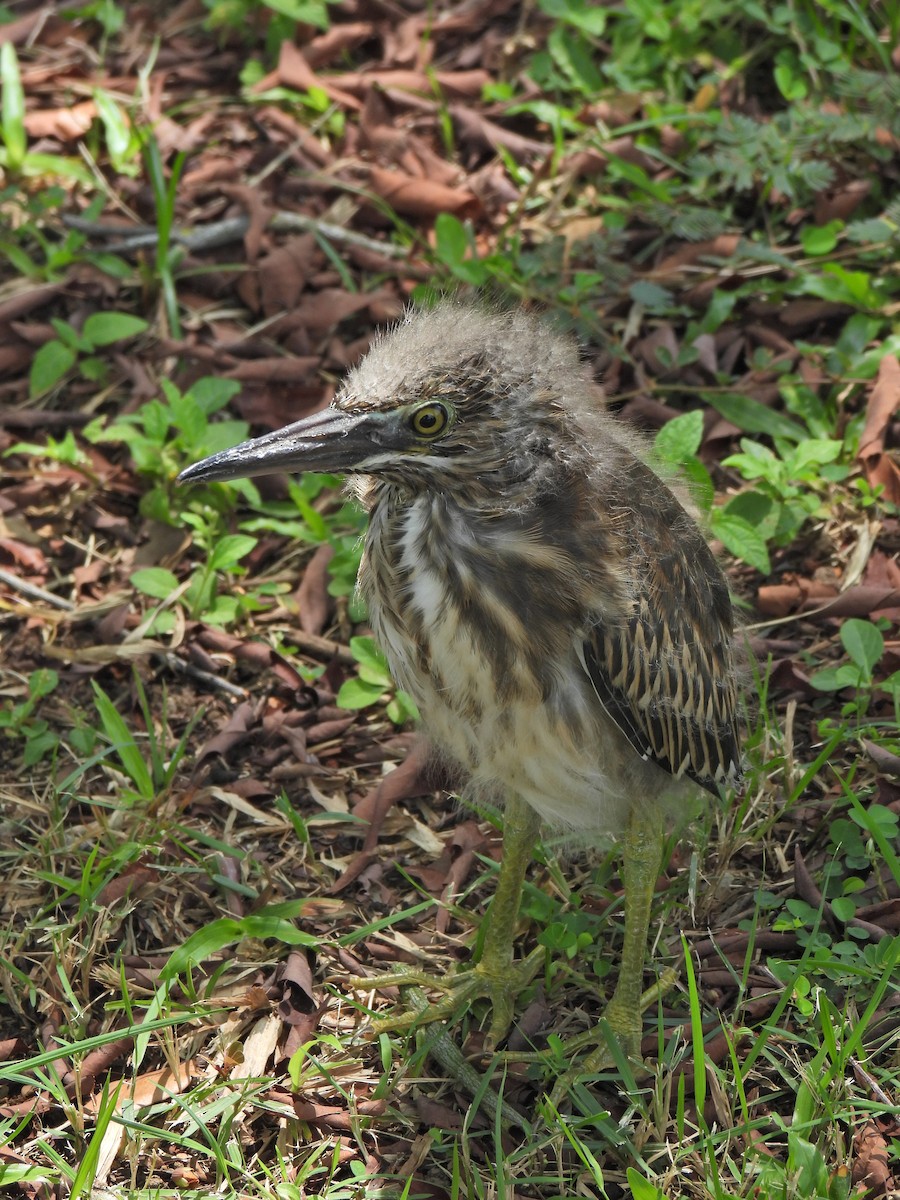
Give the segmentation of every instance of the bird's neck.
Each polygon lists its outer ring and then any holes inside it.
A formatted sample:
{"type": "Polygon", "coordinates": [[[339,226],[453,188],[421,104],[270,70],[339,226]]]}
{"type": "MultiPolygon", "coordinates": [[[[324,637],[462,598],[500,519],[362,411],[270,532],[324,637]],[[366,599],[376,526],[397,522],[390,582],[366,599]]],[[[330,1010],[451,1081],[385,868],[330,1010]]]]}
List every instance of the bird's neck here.
{"type": "Polygon", "coordinates": [[[538,461],[508,461],[502,464],[496,463],[463,464],[458,460],[432,465],[425,476],[416,460],[411,460],[408,475],[399,471],[391,476],[355,475],[348,482],[349,490],[365,509],[374,515],[376,508],[381,515],[398,515],[411,506],[430,497],[464,516],[469,524],[507,519],[511,513],[526,513],[538,505],[545,496],[567,491],[567,480],[554,477],[562,474],[558,466],[538,461]]]}

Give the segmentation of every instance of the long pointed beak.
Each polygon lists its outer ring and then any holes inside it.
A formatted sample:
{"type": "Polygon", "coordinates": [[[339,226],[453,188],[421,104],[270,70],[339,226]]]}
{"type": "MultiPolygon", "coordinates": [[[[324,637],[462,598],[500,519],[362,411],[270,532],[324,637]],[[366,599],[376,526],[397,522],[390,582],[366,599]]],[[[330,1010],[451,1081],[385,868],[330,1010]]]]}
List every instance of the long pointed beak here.
{"type": "Polygon", "coordinates": [[[378,449],[373,440],[374,423],[370,414],[349,414],[331,407],[282,429],[214,454],[182,471],[178,478],[180,483],[223,481],[282,472],[320,471],[327,472],[342,472],[351,469],[378,449]]]}

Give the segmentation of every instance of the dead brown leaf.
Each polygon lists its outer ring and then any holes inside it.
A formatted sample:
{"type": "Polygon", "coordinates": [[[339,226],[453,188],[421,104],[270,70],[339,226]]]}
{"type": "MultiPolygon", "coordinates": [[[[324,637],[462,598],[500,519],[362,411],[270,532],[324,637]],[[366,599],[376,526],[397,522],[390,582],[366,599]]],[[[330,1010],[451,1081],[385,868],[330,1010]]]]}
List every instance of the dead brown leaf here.
{"type": "Polygon", "coordinates": [[[892,1186],[892,1179],[890,1171],[890,1153],[885,1135],[874,1120],[869,1120],[854,1134],[853,1143],[855,1157],[852,1166],[852,1178],[854,1183],[865,1188],[868,1196],[874,1198],[885,1197],[892,1186]]]}
{"type": "Polygon", "coordinates": [[[869,394],[866,412],[866,422],[861,436],[858,457],[862,463],[869,483],[874,487],[879,485],[883,487],[884,499],[895,505],[900,504],[900,466],[894,453],[885,450],[885,434],[891,421],[900,411],[900,363],[896,355],[888,354],[882,358],[877,376],[869,394]]]}
{"type": "Polygon", "coordinates": [[[294,599],[297,605],[300,626],[307,633],[321,634],[334,607],[334,602],[327,590],[329,578],[328,566],[334,554],[333,546],[326,543],[318,547],[307,565],[300,585],[294,594],[294,599]]]}
{"type": "Polygon", "coordinates": [[[415,178],[395,170],[373,167],[369,174],[369,184],[372,190],[399,212],[410,216],[433,217],[442,212],[448,212],[458,215],[471,215],[477,210],[478,202],[474,193],[466,189],[455,189],[424,179],[415,178]]]}
{"type": "Polygon", "coordinates": [[[24,119],[25,128],[29,136],[34,139],[52,138],[60,142],[77,141],[88,131],[97,113],[95,102],[91,100],[80,103],[68,108],[37,110],[26,112],[24,119]]]}

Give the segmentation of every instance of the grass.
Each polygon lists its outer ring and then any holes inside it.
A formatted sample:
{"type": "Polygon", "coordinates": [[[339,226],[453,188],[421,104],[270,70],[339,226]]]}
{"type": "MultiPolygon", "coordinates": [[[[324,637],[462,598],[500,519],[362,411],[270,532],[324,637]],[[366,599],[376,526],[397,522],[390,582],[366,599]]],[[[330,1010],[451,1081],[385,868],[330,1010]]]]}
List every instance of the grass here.
{"type": "MultiPolygon", "coordinates": [[[[500,172],[503,206],[396,215],[359,166],[344,141],[362,118],[327,89],[359,65],[378,66],[338,5],[274,11],[251,0],[219,1],[181,35],[224,72],[162,99],[165,119],[183,130],[205,113],[205,142],[186,159],[117,94],[97,90],[97,119],[81,147],[35,145],[25,117],[66,97],[25,92],[29,66],[57,67],[53,41],[2,53],[0,304],[60,284],[40,323],[12,318],[11,396],[39,418],[2,442],[3,663],[0,667],[2,919],[0,923],[0,1184],[40,1195],[358,1197],[808,1198],[889,1195],[897,1169],[896,1023],[900,671],[890,592],[899,518],[890,470],[891,356],[898,355],[896,249],[900,216],[892,199],[900,6],[890,3],[706,4],[541,0],[524,23],[459,35],[437,23],[421,32],[420,50],[449,71],[485,32],[511,56],[468,104],[510,133],[544,141],[544,158],[511,142],[474,150],[433,73],[406,134],[409,151],[436,95],[432,146],[461,173],[471,161],[500,172]],[[655,902],[648,978],[672,968],[678,981],[647,1010],[644,1071],[615,1053],[598,1077],[578,1079],[557,1112],[546,1093],[595,1037],[599,999],[614,981],[622,921],[615,851],[543,842],[522,901],[520,948],[543,955],[510,1047],[483,1057],[482,1007],[460,1014],[449,1031],[369,1032],[397,998],[349,986],[352,977],[401,963],[450,975],[475,951],[499,853],[496,813],[461,811],[437,788],[406,787],[362,856],[377,787],[409,748],[410,701],[392,688],[353,592],[362,519],[327,477],[305,476],[277,494],[250,483],[185,491],[173,482],[180,467],[322,398],[342,365],[333,350],[366,334],[372,314],[435,286],[467,285],[548,308],[581,337],[623,419],[676,414],[655,433],[659,461],[687,471],[752,635],[745,790],[673,829],[655,902]],[[296,297],[266,310],[252,292],[259,255],[186,253],[181,231],[219,220],[222,197],[192,190],[191,173],[224,145],[274,210],[298,187],[328,198],[327,226],[296,297]],[[323,86],[248,91],[276,65],[281,42],[329,29],[350,39],[323,86]],[[76,210],[91,226],[134,200],[159,235],[136,252],[60,220],[76,210]],[[323,638],[300,628],[298,588],[330,554],[316,597],[329,610],[323,638]],[[314,385],[246,372],[260,360],[287,368],[314,351],[322,365],[314,385]],[[361,266],[341,230],[409,252],[361,266]],[[295,130],[276,158],[240,159],[244,146],[278,148],[271,108],[295,130]],[[328,167],[295,169],[292,156],[311,127],[328,167]],[[313,318],[340,293],[354,304],[320,329],[313,318]],[[278,322],[313,297],[303,336],[278,322]]],[[[59,17],[115,76],[130,8],[108,2],[59,17]]]]}

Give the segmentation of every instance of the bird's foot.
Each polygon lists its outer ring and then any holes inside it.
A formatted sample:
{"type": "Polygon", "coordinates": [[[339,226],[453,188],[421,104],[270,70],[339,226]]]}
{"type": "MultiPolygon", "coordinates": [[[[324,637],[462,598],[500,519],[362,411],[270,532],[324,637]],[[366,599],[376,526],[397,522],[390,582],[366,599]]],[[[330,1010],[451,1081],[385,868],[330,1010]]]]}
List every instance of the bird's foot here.
{"type": "Polygon", "coordinates": [[[640,995],[636,1004],[615,995],[605,1008],[598,1026],[584,1034],[570,1040],[565,1046],[565,1057],[570,1060],[586,1045],[593,1045],[591,1052],[577,1065],[572,1067],[558,1079],[550,1094],[551,1105],[557,1108],[561,1105],[572,1086],[581,1078],[588,1077],[615,1065],[616,1056],[609,1043],[609,1032],[614,1036],[622,1053],[627,1059],[642,1064],[640,1051],[643,1029],[642,1014],[657,1003],[660,997],[670,990],[677,980],[677,972],[666,968],[655,983],[640,995]]]}
{"type": "Polygon", "coordinates": [[[522,960],[515,962],[498,962],[488,958],[454,976],[436,977],[415,968],[403,968],[369,978],[355,978],[348,981],[353,990],[379,990],[389,987],[424,989],[445,992],[441,999],[424,1004],[418,1002],[409,1008],[373,1022],[372,1031],[375,1037],[384,1032],[400,1032],[438,1022],[453,1022],[477,1000],[486,998],[491,1004],[491,1018],[484,1049],[489,1052],[504,1039],[512,1023],[517,1000],[536,974],[544,958],[544,949],[538,948],[522,960]]]}

